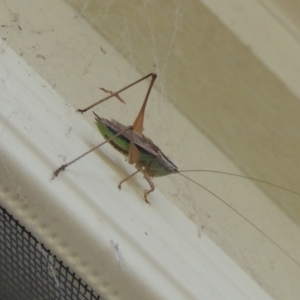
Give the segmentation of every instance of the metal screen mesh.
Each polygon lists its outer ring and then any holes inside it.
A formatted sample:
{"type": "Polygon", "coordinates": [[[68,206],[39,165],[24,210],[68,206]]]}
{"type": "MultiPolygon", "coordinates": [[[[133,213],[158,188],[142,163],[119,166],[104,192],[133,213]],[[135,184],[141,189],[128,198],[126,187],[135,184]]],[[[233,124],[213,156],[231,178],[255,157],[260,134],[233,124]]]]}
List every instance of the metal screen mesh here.
{"type": "Polygon", "coordinates": [[[73,299],[88,300],[96,300],[104,299],[97,295],[71,270],[67,266],[48,250],[22,226],[4,209],[0,205],[0,300],[47,300],[58,299],[69,300],[73,299]]]}

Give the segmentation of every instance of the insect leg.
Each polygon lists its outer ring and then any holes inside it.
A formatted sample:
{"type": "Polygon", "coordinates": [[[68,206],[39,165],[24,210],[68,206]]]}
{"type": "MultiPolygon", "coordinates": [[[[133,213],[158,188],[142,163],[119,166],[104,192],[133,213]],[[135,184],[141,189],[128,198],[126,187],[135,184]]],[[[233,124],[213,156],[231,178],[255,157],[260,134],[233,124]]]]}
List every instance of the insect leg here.
{"type": "Polygon", "coordinates": [[[147,199],[147,195],[155,190],[155,186],[152,181],[150,177],[147,173],[147,170],[144,168],[143,168],[141,164],[137,163],[135,167],[137,168],[137,171],[128,176],[119,183],[118,188],[121,189],[121,185],[126,181],[135,175],[139,172],[142,172],[145,178],[149,184],[151,189],[149,190],[144,190],[144,199],[147,204],[150,204],[148,200],[147,199]]]}
{"type": "MultiPolygon", "coordinates": [[[[103,88],[101,88],[99,89],[105,92],[110,94],[111,96],[113,93],[114,92],[105,89],[103,88]]],[[[121,102],[125,104],[125,102],[118,94],[114,96],[117,98],[120,102],[121,102]]]]}
{"type": "Polygon", "coordinates": [[[74,163],[83,157],[90,153],[96,149],[109,142],[118,136],[123,134],[125,132],[129,130],[133,131],[132,130],[132,126],[131,126],[126,127],[126,128],[115,135],[101,143],[93,147],[93,148],[79,156],[73,160],[61,166],[56,170],[53,173],[52,179],[53,179],[58,176],[59,173],[64,170],[70,165],[74,163]]]}
{"type": "Polygon", "coordinates": [[[135,175],[139,172],[141,171],[139,170],[136,171],[130,175],[126,177],[126,178],[121,181],[120,182],[118,186],[119,189],[121,189],[121,185],[126,181],[135,175]]]}
{"type": "Polygon", "coordinates": [[[129,164],[133,164],[138,162],[140,157],[140,152],[136,146],[134,142],[133,132],[132,129],[129,133],[130,137],[130,144],[128,154],[128,162],[129,164]]]}
{"type": "Polygon", "coordinates": [[[138,114],[133,124],[133,130],[135,130],[137,132],[142,133],[143,129],[144,116],[145,112],[146,105],[152,88],[157,75],[153,73],[152,73],[147,76],[151,75],[152,77],[150,84],[143,103],[139,113],[138,114]]]}
{"type": "Polygon", "coordinates": [[[145,169],[142,170],[142,171],[144,175],[144,177],[147,181],[149,184],[151,189],[149,190],[144,190],[144,200],[147,201],[145,202],[149,204],[148,200],[147,199],[148,194],[154,191],[155,190],[155,186],[149,175],[147,173],[145,169]]]}
{"type": "Polygon", "coordinates": [[[78,112],[83,113],[87,111],[97,105],[115,96],[131,87],[140,82],[151,76],[156,78],[156,74],[152,73],[149,74],[138,80],[119,90],[100,100],[87,107],[84,109],[77,109],[78,112]]]}
{"type": "Polygon", "coordinates": [[[145,178],[149,184],[151,189],[149,190],[144,190],[144,199],[147,204],[150,204],[148,200],[147,199],[147,195],[155,190],[155,187],[151,179],[143,169],[139,169],[121,181],[120,182],[118,186],[119,189],[121,189],[121,185],[126,181],[135,175],[139,172],[143,172],[145,178]]]}

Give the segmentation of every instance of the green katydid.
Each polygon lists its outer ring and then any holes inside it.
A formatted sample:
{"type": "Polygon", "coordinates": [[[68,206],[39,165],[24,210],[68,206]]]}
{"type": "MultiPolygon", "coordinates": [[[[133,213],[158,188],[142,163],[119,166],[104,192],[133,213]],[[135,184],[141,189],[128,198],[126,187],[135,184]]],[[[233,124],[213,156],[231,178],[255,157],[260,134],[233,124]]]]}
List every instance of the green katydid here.
{"type": "Polygon", "coordinates": [[[300,193],[291,190],[275,184],[259,179],[241,175],[225,172],[210,170],[178,170],[177,166],[170,161],[164,153],[147,137],[143,133],[144,114],[149,96],[157,75],[153,73],[151,73],[115,92],[111,92],[104,89],[101,89],[110,95],[98,101],[84,109],[78,109],[77,111],[83,113],[103,102],[108,100],[113,97],[117,97],[122,103],[123,101],[119,94],[133,86],[151,77],[151,81],[141,108],[132,126],[126,126],[114,120],[109,120],[99,117],[94,111],[96,125],[106,141],[99,144],[73,160],[63,165],[54,171],[52,178],[57,177],[59,173],[78,160],[106,143],[110,143],[114,148],[127,157],[128,164],[135,164],[136,171],[121,181],[118,186],[121,190],[121,185],[126,181],[138,173],[141,172],[149,184],[150,189],[144,191],[144,199],[148,204],[147,196],[156,189],[151,179],[153,177],[158,177],[173,174],[178,174],[190,180],[223,202],[227,206],[234,210],[240,216],[255,228],[269,240],[278,247],[295,262],[299,265],[299,263],[256,226],[247,219],[239,212],[214,193],[197,182],[182,174],[184,172],[203,172],[216,173],[248,179],[276,187],[282,189],[300,196],[300,193]]]}

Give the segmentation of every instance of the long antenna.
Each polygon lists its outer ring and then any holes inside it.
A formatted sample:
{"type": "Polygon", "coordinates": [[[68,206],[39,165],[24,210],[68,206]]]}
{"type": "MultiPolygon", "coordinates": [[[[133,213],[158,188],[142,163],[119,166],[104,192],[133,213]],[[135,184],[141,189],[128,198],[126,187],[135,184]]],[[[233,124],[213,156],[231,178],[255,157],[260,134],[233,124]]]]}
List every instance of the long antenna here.
{"type": "Polygon", "coordinates": [[[273,183],[263,180],[255,178],[228,172],[213,170],[197,169],[199,170],[182,170],[178,171],[179,173],[190,172],[191,172],[212,173],[237,177],[245,179],[253,180],[254,181],[259,182],[287,191],[296,195],[300,196],[300,192],[295,191],[290,189],[273,183]]]}
{"type": "MultiPolygon", "coordinates": [[[[268,236],[258,227],[241,214],[241,213],[216,194],[204,186],[189,177],[185,175],[181,174],[181,172],[185,172],[196,171],[198,170],[185,170],[183,171],[178,171],[178,174],[183,177],[191,181],[212,195],[234,211],[243,219],[249,224],[251,225],[266,238],[274,245],[277,247],[284,253],[294,262],[300,267],[300,263],[278,244],[274,241],[268,236]]],[[[203,172],[217,173],[235,176],[243,178],[253,179],[246,176],[236,174],[232,173],[222,172],[211,170],[213,171],[207,170],[203,170],[203,172]]],[[[255,179],[254,177],[254,180],[268,184],[272,185],[276,187],[283,188],[279,186],[268,182],[264,182],[263,180],[255,179]]],[[[282,188],[295,194],[300,195],[300,193],[292,191],[288,189],[282,188]]]]}

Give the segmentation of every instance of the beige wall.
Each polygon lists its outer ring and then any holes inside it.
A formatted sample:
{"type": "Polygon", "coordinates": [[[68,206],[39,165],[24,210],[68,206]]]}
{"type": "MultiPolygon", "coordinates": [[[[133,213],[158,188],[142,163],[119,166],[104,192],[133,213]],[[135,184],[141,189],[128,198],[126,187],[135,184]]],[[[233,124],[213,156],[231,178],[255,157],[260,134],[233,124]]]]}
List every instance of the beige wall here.
{"type": "MultiPolygon", "coordinates": [[[[298,131],[300,127],[299,82],[300,59],[298,11],[296,2],[197,1],[67,1],[64,5],[59,1],[55,1],[23,6],[17,1],[1,4],[1,36],[30,64],[77,108],[100,97],[99,87],[117,89],[137,78],[132,69],[144,75],[150,72],[157,72],[159,76],[156,85],[159,93],[173,104],[191,123],[172,112],[172,108],[160,98],[154,98],[146,117],[145,131],[174,161],[179,168],[189,169],[196,168],[237,172],[241,171],[249,176],[276,183],[294,190],[299,190],[300,139],[298,131]],[[102,46],[97,37],[98,33],[116,50],[102,46]],[[120,55],[128,61],[128,67],[120,66],[115,58],[120,55]],[[68,6],[70,2],[77,9],[73,12],[68,6]],[[236,165],[238,170],[231,166],[226,157],[236,165]],[[225,158],[219,161],[216,157],[223,154],[225,158]],[[201,131],[207,136],[200,140],[201,131]],[[92,31],[89,24],[97,31],[92,31]]],[[[155,180],[161,190],[175,181],[174,185],[164,191],[177,206],[196,223],[200,231],[204,228],[231,256],[273,296],[289,299],[300,293],[297,284],[300,274],[299,265],[247,224],[241,229],[242,220],[221,204],[211,204],[217,199],[211,198],[205,203],[200,191],[176,178],[169,183],[167,179],[155,180]]],[[[263,185],[259,187],[273,200],[261,206],[264,200],[255,196],[248,196],[247,183],[236,180],[223,181],[223,177],[214,177],[209,188],[228,201],[237,201],[232,204],[299,262],[299,243],[297,239],[300,209],[300,197],[263,185]]],[[[133,92],[129,92],[126,99],[130,99],[120,113],[119,104],[112,104],[110,110],[117,118],[126,116],[131,121],[141,100],[133,92]]]]}

